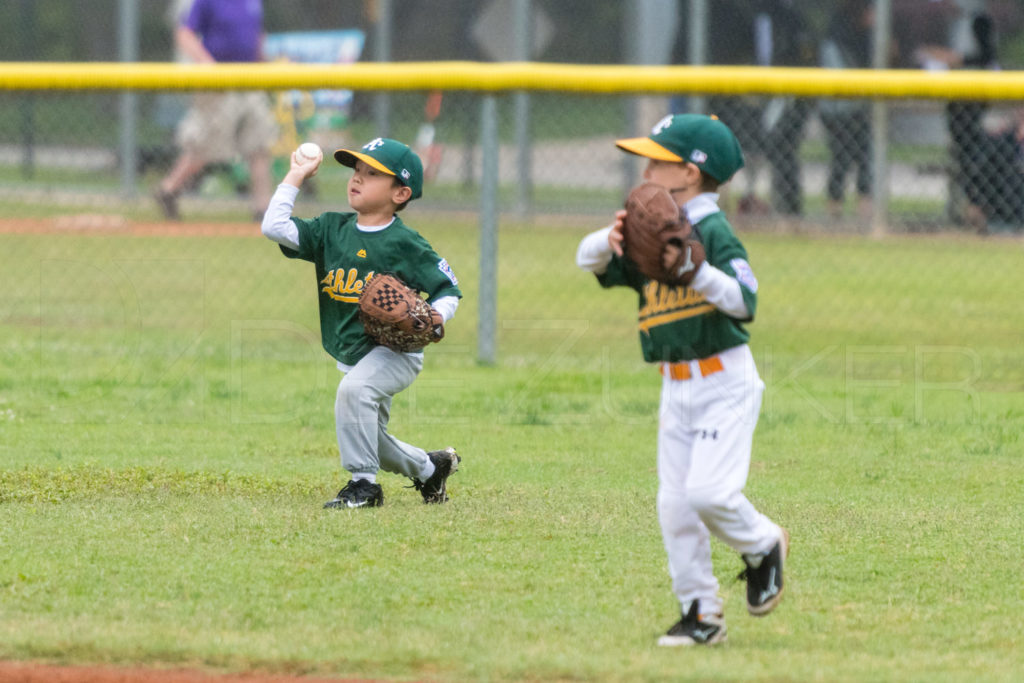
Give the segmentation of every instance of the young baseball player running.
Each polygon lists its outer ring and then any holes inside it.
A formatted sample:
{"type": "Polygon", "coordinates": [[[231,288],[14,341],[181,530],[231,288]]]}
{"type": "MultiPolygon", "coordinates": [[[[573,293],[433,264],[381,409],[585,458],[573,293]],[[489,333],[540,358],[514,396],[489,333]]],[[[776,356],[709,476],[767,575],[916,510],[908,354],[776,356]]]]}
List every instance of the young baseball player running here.
{"type": "Polygon", "coordinates": [[[715,535],[743,556],[749,613],[756,616],[766,615],[778,605],[783,589],[783,564],[787,553],[788,533],[755,509],[742,492],[748,475],[752,440],[764,389],[747,342],[749,336],[743,324],[754,318],[758,285],[744,249],[718,205],[717,188],[743,166],[743,155],[730,128],[711,116],[684,114],[662,118],[648,137],[618,140],[619,149],[648,159],[643,178],[667,189],[687,216],[707,254],[689,286],[669,286],[644,277],[623,252],[623,211],[619,211],[613,224],[582,239],[576,258],[580,268],[595,273],[602,287],[629,286],[639,293],[639,337],[645,361],[658,364],[662,379],[657,458],[659,482],[657,506],[674,594],[681,605],[681,617],[657,643],[663,646],[712,645],[727,638],[718,583],[712,571],[710,533],[715,535]]]}
{"type": "Polygon", "coordinates": [[[410,477],[426,503],[447,502],[446,482],[461,460],[453,448],[429,452],[400,441],[387,432],[392,397],[412,384],[425,361],[422,351],[403,353],[374,343],[365,332],[357,313],[359,296],[365,283],[376,273],[393,273],[411,287],[427,294],[429,302],[446,322],[452,318],[462,295],[448,262],[439,256],[422,236],[405,225],[396,213],[422,194],[423,169],[420,159],[405,143],[378,137],[357,150],[338,149],[334,154],[336,161],[355,170],[346,187],[351,213],[326,212],[310,221],[292,217],[294,203],[303,181],[316,172],[322,159],[308,159],[293,152],[289,171],[273,196],[262,224],[263,235],[278,243],[285,256],[315,263],[323,346],[344,374],[338,386],[335,405],[336,431],[342,465],[353,477],[324,508],[357,508],[383,505],[383,491],[376,478],[380,469],[410,477]]]}

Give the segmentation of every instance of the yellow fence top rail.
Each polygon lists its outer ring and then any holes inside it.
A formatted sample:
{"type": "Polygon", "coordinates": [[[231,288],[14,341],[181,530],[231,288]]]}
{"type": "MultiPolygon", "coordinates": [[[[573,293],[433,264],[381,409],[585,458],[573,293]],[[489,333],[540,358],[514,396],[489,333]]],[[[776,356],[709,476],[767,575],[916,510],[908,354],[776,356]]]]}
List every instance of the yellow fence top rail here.
{"type": "Polygon", "coordinates": [[[431,62],[361,63],[342,65],[281,63],[194,65],[167,63],[100,63],[0,62],[0,90],[180,90],[247,89],[460,90],[497,92],[522,90],[606,94],[784,94],[804,96],[963,99],[1024,99],[1024,71],[954,71],[937,73],[917,70],[833,70],[800,68],[713,66],[643,66],[528,63],[431,62]]]}

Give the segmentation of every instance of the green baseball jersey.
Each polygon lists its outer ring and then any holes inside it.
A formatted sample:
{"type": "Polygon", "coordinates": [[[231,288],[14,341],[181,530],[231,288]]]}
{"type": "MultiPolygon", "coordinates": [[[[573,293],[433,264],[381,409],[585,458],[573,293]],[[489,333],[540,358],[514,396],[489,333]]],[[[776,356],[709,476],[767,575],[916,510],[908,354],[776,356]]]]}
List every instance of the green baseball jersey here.
{"type": "Polygon", "coordinates": [[[426,294],[429,302],[444,296],[462,296],[457,279],[446,260],[440,257],[420,234],[406,226],[397,216],[391,225],[379,231],[361,231],[356,224],[356,213],[327,212],[311,220],[292,218],[299,231],[299,247],[297,251],[284,246],[280,247],[285,256],[314,262],[319,294],[319,313],[323,347],[332,357],[348,365],[354,365],[373,348],[374,343],[366,334],[358,316],[358,300],[365,283],[376,273],[392,273],[411,287],[426,294]]]}
{"type": "Polygon", "coordinates": [[[756,306],[757,283],[747,261],[746,251],[722,212],[718,211],[704,218],[694,226],[705,248],[707,262],[738,280],[749,315],[745,321],[733,318],[720,311],[695,289],[683,286],[670,286],[646,278],[628,258],[613,257],[606,272],[597,277],[603,287],[628,286],[639,292],[639,335],[644,359],[649,362],[667,361],[674,362],[703,358],[747,342],[750,336],[742,323],[753,319],[756,306]]]}

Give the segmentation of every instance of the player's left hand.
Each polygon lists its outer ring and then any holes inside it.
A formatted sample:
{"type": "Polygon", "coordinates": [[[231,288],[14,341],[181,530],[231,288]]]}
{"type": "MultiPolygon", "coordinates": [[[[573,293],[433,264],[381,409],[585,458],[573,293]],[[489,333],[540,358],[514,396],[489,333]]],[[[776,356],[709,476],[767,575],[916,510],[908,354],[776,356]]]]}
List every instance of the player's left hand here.
{"type": "Polygon", "coordinates": [[[443,317],[413,289],[392,274],[377,274],[365,283],[359,299],[358,315],[368,336],[378,343],[400,352],[419,351],[427,345],[439,341],[444,337],[443,317]]]}
{"type": "Polygon", "coordinates": [[[668,271],[680,256],[682,252],[681,247],[674,244],[666,244],[662,256],[663,266],[666,271],[668,271]]]}
{"type": "Polygon", "coordinates": [[[698,240],[688,239],[678,244],[674,242],[667,242],[661,255],[665,272],[670,275],[670,283],[689,286],[706,259],[704,247],[698,240]]]}
{"type": "Polygon", "coordinates": [[[430,312],[431,323],[433,335],[432,343],[436,343],[442,340],[445,334],[444,320],[439,311],[431,307],[430,312]]]}

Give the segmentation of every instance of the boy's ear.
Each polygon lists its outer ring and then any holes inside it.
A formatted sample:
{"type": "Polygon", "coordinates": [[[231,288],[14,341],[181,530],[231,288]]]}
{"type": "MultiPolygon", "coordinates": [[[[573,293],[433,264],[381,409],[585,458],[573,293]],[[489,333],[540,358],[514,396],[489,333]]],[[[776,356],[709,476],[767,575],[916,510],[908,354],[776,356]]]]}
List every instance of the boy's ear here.
{"type": "Polygon", "coordinates": [[[400,205],[410,200],[412,195],[412,191],[410,187],[401,184],[397,184],[393,191],[393,200],[396,205],[400,205]]]}

